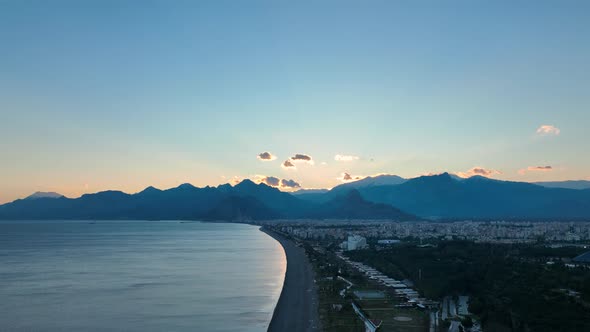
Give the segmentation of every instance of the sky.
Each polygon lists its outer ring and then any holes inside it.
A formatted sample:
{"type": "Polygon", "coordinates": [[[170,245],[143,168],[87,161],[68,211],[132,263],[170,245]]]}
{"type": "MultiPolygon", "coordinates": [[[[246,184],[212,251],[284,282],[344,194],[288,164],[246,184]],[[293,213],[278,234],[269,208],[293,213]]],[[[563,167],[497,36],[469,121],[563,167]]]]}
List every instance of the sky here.
{"type": "Polygon", "coordinates": [[[248,178],[273,183],[285,190],[300,188],[329,188],[349,179],[384,173],[410,177],[447,171],[467,176],[478,174],[506,180],[531,181],[590,179],[590,2],[586,1],[200,1],[55,1],[0,0],[0,204],[40,191],[55,191],[70,197],[110,189],[134,193],[150,185],[164,189],[188,182],[197,186],[216,185],[248,178]]]}

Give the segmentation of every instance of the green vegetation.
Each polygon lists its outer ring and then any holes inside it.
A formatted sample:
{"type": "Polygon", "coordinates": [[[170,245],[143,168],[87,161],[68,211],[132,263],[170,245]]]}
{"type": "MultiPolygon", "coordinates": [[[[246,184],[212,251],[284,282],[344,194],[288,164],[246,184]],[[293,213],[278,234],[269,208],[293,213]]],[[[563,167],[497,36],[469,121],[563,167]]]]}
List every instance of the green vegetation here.
{"type": "Polygon", "coordinates": [[[401,279],[408,278],[414,281],[420,292],[428,298],[441,299],[443,296],[462,293],[471,295],[470,311],[481,318],[485,329],[491,331],[590,331],[590,269],[581,267],[573,268],[566,267],[559,258],[566,257],[570,258],[584,250],[579,248],[560,248],[554,249],[538,246],[520,244],[516,245],[484,244],[462,241],[441,242],[438,246],[430,248],[420,248],[414,245],[400,246],[381,251],[367,250],[348,253],[352,259],[364,262],[395,278],[401,279]],[[554,259],[555,263],[550,265],[546,264],[548,259],[554,259]],[[578,295],[566,290],[579,291],[578,295]]]}
{"type": "Polygon", "coordinates": [[[359,299],[352,295],[353,291],[381,291],[380,287],[336,257],[332,252],[319,248],[314,248],[305,241],[304,246],[316,273],[316,280],[318,287],[320,319],[322,331],[347,332],[365,332],[365,325],[356,314],[351,304],[353,300],[360,306],[368,318],[382,320],[382,325],[379,331],[386,332],[428,332],[428,315],[420,310],[395,308],[395,306],[399,301],[383,291],[384,298],[372,299],[359,299]],[[343,277],[355,284],[343,298],[339,293],[349,285],[336,277],[343,277]]]}
{"type": "Polygon", "coordinates": [[[383,300],[374,299],[360,300],[355,301],[362,307],[364,312],[369,318],[382,320],[382,327],[378,330],[381,332],[424,332],[428,331],[429,322],[429,318],[427,314],[415,308],[395,308],[396,301],[390,298],[383,300]]]}
{"type": "Polygon", "coordinates": [[[346,288],[346,283],[337,279],[339,267],[336,257],[329,253],[319,253],[308,244],[304,244],[307,254],[314,268],[316,275],[316,281],[318,289],[319,307],[319,312],[322,331],[331,332],[365,332],[364,323],[357,317],[351,304],[351,299],[341,297],[339,293],[342,289],[346,288]]]}

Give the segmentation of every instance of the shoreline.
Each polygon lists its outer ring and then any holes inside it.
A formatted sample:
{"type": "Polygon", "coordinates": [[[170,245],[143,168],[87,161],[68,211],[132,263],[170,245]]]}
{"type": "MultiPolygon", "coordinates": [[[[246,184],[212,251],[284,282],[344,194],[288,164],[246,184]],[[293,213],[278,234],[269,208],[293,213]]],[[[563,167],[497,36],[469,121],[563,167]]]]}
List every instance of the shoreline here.
{"type": "Polygon", "coordinates": [[[319,321],[318,300],[317,291],[314,279],[314,271],[307,257],[303,248],[299,247],[292,241],[279,234],[260,226],[260,231],[265,233],[277,241],[283,248],[287,261],[287,265],[282,289],[267,330],[269,332],[290,332],[319,331],[319,321]]]}

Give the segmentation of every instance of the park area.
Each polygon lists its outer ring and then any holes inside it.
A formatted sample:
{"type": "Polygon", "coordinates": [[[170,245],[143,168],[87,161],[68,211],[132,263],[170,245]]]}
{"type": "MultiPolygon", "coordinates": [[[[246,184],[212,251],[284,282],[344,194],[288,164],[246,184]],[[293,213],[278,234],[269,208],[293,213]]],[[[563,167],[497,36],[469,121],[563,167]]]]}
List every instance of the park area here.
{"type": "Polygon", "coordinates": [[[367,317],[374,321],[381,321],[381,325],[378,331],[389,332],[423,332],[428,331],[429,322],[429,318],[427,313],[415,308],[398,308],[394,306],[399,303],[389,295],[385,293],[366,290],[353,292],[356,302],[367,317]],[[375,296],[379,293],[383,295],[381,297],[375,296]],[[357,296],[357,293],[361,295],[361,297],[357,296]]]}

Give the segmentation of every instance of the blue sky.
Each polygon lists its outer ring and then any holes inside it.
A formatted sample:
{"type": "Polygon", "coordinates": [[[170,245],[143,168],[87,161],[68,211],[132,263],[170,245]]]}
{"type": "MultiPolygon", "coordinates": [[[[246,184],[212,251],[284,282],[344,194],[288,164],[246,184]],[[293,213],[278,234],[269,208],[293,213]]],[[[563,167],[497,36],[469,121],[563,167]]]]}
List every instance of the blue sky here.
{"type": "Polygon", "coordinates": [[[333,187],[344,172],[356,176],[390,173],[408,177],[445,171],[473,174],[474,167],[494,178],[525,181],[576,179],[590,179],[590,29],[590,2],[582,1],[184,1],[0,1],[0,203],[38,191],[57,191],[70,196],[112,188],[134,193],[149,185],[166,189],[188,181],[196,185],[215,185],[237,179],[270,176],[295,180],[305,188],[333,187]],[[310,155],[315,163],[297,163],[296,171],[279,166],[297,153],[310,155]],[[264,162],[255,157],[266,150],[277,156],[277,160],[264,162]],[[359,157],[349,161],[335,161],[336,154],[359,157]],[[543,124],[557,128],[537,133],[543,124]]]}

